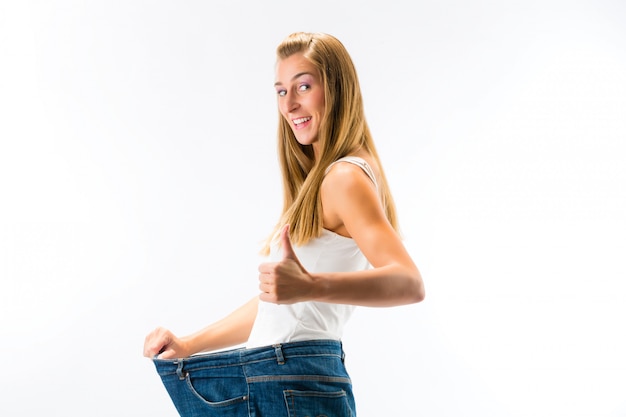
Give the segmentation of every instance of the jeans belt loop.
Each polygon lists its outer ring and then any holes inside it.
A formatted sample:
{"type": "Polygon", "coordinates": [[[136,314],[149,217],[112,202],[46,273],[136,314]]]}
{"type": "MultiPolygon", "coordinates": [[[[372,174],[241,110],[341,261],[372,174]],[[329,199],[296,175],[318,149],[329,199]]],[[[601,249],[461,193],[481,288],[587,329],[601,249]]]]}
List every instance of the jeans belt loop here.
{"type": "Polygon", "coordinates": [[[187,374],[183,369],[183,363],[184,361],[182,359],[177,361],[177,368],[176,373],[178,376],[180,380],[184,380],[186,378],[187,374]]]}
{"type": "Polygon", "coordinates": [[[276,344],[272,346],[274,347],[277,360],[277,362],[279,365],[283,365],[285,363],[285,359],[284,358],[281,344],[276,344]]]}

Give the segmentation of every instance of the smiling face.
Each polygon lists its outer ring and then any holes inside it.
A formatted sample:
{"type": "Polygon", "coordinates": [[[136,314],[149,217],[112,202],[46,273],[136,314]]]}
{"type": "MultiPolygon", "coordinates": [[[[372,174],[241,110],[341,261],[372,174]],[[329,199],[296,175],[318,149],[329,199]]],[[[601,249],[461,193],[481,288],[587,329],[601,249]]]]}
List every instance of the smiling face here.
{"type": "Polygon", "coordinates": [[[302,145],[312,145],[316,154],[319,131],[325,108],[324,88],[317,68],[301,53],[297,53],[277,62],[275,87],[277,94],[279,111],[291,128],[298,142],[302,145]]]}

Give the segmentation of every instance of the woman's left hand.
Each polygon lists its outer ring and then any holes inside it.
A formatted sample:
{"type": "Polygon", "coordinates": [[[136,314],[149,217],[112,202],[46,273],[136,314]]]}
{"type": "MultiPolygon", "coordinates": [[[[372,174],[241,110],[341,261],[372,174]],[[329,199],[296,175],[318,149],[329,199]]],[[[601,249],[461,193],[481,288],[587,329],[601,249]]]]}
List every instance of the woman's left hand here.
{"type": "Polygon", "coordinates": [[[312,277],[300,263],[292,247],[289,235],[289,224],[282,229],[280,238],[281,240],[282,258],[279,262],[263,263],[259,266],[259,278],[260,300],[277,304],[290,304],[311,299],[314,281],[312,277]]]}

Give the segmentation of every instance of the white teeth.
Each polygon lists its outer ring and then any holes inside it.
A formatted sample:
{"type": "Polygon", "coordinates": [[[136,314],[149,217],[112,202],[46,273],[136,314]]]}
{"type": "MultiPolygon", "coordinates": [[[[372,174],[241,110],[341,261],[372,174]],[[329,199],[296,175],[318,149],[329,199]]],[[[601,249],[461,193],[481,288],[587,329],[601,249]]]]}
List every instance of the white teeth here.
{"type": "Polygon", "coordinates": [[[293,122],[294,124],[298,125],[300,124],[308,121],[311,120],[311,117],[302,117],[304,118],[294,119],[293,122]]]}

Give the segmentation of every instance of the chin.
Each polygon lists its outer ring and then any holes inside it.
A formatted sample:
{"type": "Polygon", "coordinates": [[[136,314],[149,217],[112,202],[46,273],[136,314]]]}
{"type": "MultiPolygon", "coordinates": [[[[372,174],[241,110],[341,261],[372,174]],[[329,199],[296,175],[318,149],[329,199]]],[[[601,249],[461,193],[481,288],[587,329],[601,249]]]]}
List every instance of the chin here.
{"type": "Polygon", "coordinates": [[[307,137],[305,138],[301,138],[297,136],[296,135],[296,140],[300,145],[304,146],[313,145],[316,141],[317,143],[317,138],[313,138],[313,139],[307,137]]]}

